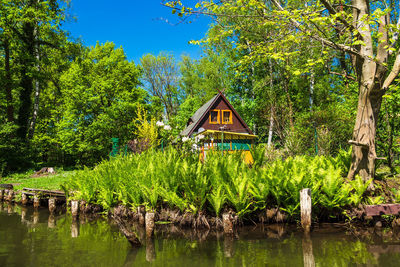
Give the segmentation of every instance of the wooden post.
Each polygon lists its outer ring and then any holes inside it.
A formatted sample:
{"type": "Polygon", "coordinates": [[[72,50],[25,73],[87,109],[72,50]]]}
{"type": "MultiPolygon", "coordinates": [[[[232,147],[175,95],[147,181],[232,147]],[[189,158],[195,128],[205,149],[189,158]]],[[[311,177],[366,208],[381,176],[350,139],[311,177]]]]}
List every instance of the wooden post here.
{"type": "Polygon", "coordinates": [[[153,234],[155,225],[155,213],[153,212],[147,212],[145,216],[145,220],[146,236],[147,238],[151,238],[153,234]]]}
{"type": "Polygon", "coordinates": [[[305,188],[300,191],[300,199],[301,219],[301,224],[305,232],[308,233],[310,232],[311,224],[311,210],[312,206],[311,197],[311,191],[309,188],[305,188]]]}
{"type": "Polygon", "coordinates": [[[22,193],[21,196],[21,201],[22,205],[27,205],[28,201],[28,196],[24,193],[22,193]]]}
{"type": "Polygon", "coordinates": [[[75,200],[72,200],[71,203],[71,212],[73,217],[78,217],[79,213],[79,201],[75,200]]]}
{"type": "Polygon", "coordinates": [[[40,200],[39,196],[35,194],[34,196],[33,205],[35,209],[39,208],[40,206],[40,200]]]}
{"type": "Polygon", "coordinates": [[[56,198],[52,197],[51,198],[50,197],[48,201],[48,205],[50,213],[51,214],[53,214],[56,208],[56,198]]]}
{"type": "Polygon", "coordinates": [[[233,222],[232,216],[231,214],[226,212],[222,216],[223,221],[223,225],[224,233],[227,234],[232,235],[233,233],[233,225],[232,220],[233,222]]]}

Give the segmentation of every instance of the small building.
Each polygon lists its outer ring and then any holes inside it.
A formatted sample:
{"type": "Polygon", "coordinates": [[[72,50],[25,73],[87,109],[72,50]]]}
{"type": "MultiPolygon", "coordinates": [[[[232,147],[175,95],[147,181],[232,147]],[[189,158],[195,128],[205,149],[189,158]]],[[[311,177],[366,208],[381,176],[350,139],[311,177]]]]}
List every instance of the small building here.
{"type": "Polygon", "coordinates": [[[181,133],[180,135],[192,138],[201,137],[201,157],[205,157],[207,150],[217,149],[223,151],[244,151],[246,162],[252,162],[253,160],[250,150],[257,137],[251,130],[226,98],[221,91],[196,111],[194,115],[188,120],[186,128],[181,133]]]}

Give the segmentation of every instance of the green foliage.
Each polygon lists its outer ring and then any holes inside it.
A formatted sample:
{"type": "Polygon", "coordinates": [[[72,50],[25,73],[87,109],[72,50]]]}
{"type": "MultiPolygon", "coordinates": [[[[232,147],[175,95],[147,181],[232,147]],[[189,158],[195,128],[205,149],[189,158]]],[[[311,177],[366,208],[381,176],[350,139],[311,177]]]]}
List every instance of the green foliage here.
{"type": "Polygon", "coordinates": [[[145,92],[137,88],[139,75],[139,70],[134,63],[127,61],[126,56],[122,48],[115,49],[113,42],[102,45],[98,44],[90,49],[86,50],[82,58],[75,60],[67,71],[62,75],[61,80],[63,99],[60,107],[62,114],[60,121],[56,123],[58,140],[64,151],[76,158],[79,164],[92,164],[107,156],[110,150],[110,138],[115,137],[120,138],[120,143],[124,144],[133,137],[134,123],[138,105],[144,102],[145,92]]]}
{"type": "MultiPolygon", "coordinates": [[[[144,205],[152,209],[156,209],[164,205],[184,211],[190,211],[195,214],[204,210],[209,210],[219,216],[222,209],[230,207],[234,209],[241,218],[247,218],[256,210],[277,206],[288,213],[294,220],[299,214],[299,191],[304,188],[311,188],[312,192],[314,214],[320,214],[329,211],[339,211],[345,207],[365,201],[364,195],[369,183],[363,183],[362,179],[358,177],[354,181],[346,182],[342,175],[344,162],[341,160],[348,160],[344,156],[335,158],[324,156],[308,157],[310,156],[290,157],[285,160],[278,159],[274,161],[263,160],[258,155],[258,162],[250,167],[243,161],[239,153],[224,155],[218,153],[208,152],[206,161],[202,163],[195,154],[189,154],[183,157],[179,151],[171,147],[163,151],[149,150],[144,153],[118,157],[102,163],[92,170],[86,169],[78,173],[65,186],[70,192],[75,191],[75,197],[84,199],[89,202],[97,203],[109,208],[119,203],[135,206],[144,205]]],[[[261,154],[261,149],[257,148],[256,153],[261,154]]],[[[342,151],[342,155],[348,154],[342,151]]]]}
{"type": "Polygon", "coordinates": [[[158,136],[158,132],[155,119],[153,118],[152,117],[149,121],[147,118],[145,109],[141,106],[138,106],[137,113],[137,117],[134,121],[134,125],[136,129],[135,134],[137,137],[139,142],[145,142],[148,144],[148,148],[155,148],[159,143],[158,136]]]}
{"type": "Polygon", "coordinates": [[[10,123],[0,124],[0,177],[9,173],[24,170],[28,168],[32,165],[30,156],[31,152],[27,146],[16,136],[16,132],[18,128],[16,124],[10,123]]]}

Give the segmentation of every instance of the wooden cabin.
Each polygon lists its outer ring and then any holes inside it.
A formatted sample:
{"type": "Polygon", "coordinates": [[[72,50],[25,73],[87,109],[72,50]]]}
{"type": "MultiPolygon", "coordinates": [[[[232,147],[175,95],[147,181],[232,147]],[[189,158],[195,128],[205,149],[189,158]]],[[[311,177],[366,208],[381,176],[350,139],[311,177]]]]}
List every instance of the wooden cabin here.
{"type": "Polygon", "coordinates": [[[257,136],[253,134],[251,130],[226,98],[222,92],[220,92],[195,112],[195,114],[188,120],[186,128],[181,133],[182,136],[193,138],[203,137],[201,140],[201,152],[200,157],[205,158],[208,150],[218,149],[217,150],[232,152],[235,151],[243,151],[246,162],[250,163],[254,160],[251,155],[250,150],[257,136]]]}

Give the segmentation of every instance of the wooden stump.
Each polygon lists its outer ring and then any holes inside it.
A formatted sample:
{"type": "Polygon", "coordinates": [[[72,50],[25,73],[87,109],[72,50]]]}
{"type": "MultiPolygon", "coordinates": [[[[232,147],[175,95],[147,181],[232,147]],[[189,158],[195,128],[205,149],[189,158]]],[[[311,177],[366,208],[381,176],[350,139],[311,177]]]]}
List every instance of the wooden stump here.
{"type": "Polygon", "coordinates": [[[300,199],[301,219],[301,224],[303,228],[306,233],[309,233],[311,228],[311,211],[312,207],[311,196],[311,191],[309,188],[305,188],[300,191],[300,199]]]}
{"type": "Polygon", "coordinates": [[[33,204],[34,208],[36,209],[40,207],[40,199],[38,195],[34,195],[33,204]]]}
{"type": "Polygon", "coordinates": [[[229,213],[225,213],[222,215],[223,223],[224,234],[232,235],[234,233],[233,228],[233,219],[231,214],[229,213]]]}
{"type": "Polygon", "coordinates": [[[49,210],[50,214],[53,214],[56,209],[56,198],[49,198],[48,203],[49,210]]]}
{"type": "Polygon", "coordinates": [[[71,203],[71,212],[73,217],[75,218],[79,216],[79,201],[75,200],[72,200],[71,203]]]}
{"type": "Polygon", "coordinates": [[[155,224],[155,213],[153,212],[147,212],[145,216],[145,220],[146,236],[147,238],[151,238],[153,235],[155,224]]]}
{"type": "Polygon", "coordinates": [[[28,201],[28,196],[24,193],[22,193],[21,196],[21,204],[23,205],[27,205],[28,201]]]}

